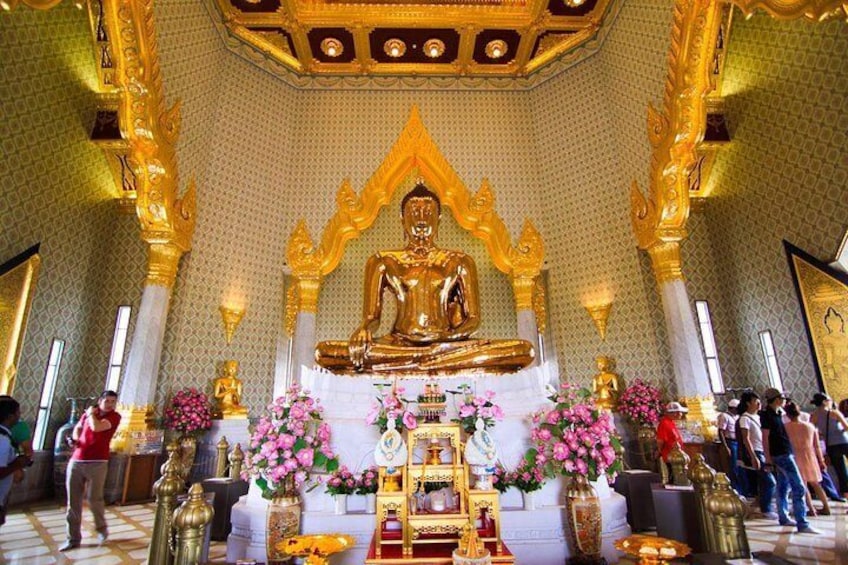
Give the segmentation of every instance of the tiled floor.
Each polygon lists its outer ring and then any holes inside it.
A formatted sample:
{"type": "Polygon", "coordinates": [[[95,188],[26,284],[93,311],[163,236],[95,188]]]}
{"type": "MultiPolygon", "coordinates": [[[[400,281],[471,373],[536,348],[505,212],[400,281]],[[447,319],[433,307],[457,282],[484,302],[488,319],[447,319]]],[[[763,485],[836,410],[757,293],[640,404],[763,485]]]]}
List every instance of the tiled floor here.
{"type": "MultiPolygon", "coordinates": [[[[111,506],[107,508],[107,519],[111,537],[105,546],[98,546],[94,532],[91,528],[90,514],[85,509],[83,541],[80,548],[62,554],[56,550],[65,540],[64,508],[53,505],[38,506],[25,510],[13,510],[8,516],[6,525],[0,528],[0,565],[29,565],[83,563],[87,565],[142,564],[147,562],[149,538],[153,522],[154,504],[126,506],[111,506]]],[[[820,536],[795,534],[793,529],[779,526],[775,521],[751,520],[746,522],[751,551],[769,551],[800,565],[824,564],[829,565],[848,565],[848,517],[845,504],[832,503],[833,516],[812,518],[810,523],[822,532],[820,536]]],[[[223,561],[225,556],[225,543],[213,542],[210,552],[210,560],[223,561]]]]}
{"type": "MultiPolygon", "coordinates": [[[[54,504],[34,507],[26,510],[12,510],[8,515],[6,524],[0,528],[0,565],[30,565],[84,563],[90,565],[137,564],[147,563],[149,538],[153,523],[154,505],[110,506],[105,510],[110,536],[106,544],[99,547],[89,513],[85,508],[83,519],[83,538],[81,547],[64,553],[59,553],[58,548],[66,539],[64,508],[54,504]]],[[[210,551],[210,560],[223,561],[225,556],[225,543],[213,542],[210,551]]]]}

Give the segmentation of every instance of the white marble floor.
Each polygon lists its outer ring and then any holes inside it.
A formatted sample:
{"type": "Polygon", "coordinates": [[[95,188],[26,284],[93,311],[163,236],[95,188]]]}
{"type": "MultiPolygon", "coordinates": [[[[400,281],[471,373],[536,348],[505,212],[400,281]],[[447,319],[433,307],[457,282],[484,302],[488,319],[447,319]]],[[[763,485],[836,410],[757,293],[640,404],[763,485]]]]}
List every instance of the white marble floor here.
{"type": "MultiPolygon", "coordinates": [[[[88,509],[83,510],[83,539],[80,547],[64,553],[59,552],[58,548],[66,540],[64,507],[52,504],[23,509],[12,510],[7,517],[7,523],[0,528],[0,565],[30,565],[84,563],[88,565],[147,564],[147,559],[150,533],[153,524],[154,504],[106,507],[106,516],[110,534],[109,540],[102,546],[98,545],[88,509]]],[[[226,544],[213,542],[210,551],[210,560],[224,562],[226,544]]]]}
{"type": "MultiPolygon", "coordinates": [[[[107,507],[107,519],[110,530],[110,538],[104,546],[98,546],[88,510],[84,511],[84,529],[81,547],[65,553],[58,552],[58,548],[65,540],[64,508],[53,504],[10,511],[5,526],[0,527],[0,565],[28,565],[84,563],[88,565],[147,564],[148,543],[153,521],[154,504],[107,507]]],[[[833,516],[811,518],[811,524],[823,533],[817,536],[796,534],[793,528],[781,527],[774,521],[755,519],[746,522],[751,551],[768,551],[799,565],[848,565],[848,505],[832,503],[833,516]]],[[[224,562],[225,543],[213,542],[210,552],[210,561],[224,562]]]]}

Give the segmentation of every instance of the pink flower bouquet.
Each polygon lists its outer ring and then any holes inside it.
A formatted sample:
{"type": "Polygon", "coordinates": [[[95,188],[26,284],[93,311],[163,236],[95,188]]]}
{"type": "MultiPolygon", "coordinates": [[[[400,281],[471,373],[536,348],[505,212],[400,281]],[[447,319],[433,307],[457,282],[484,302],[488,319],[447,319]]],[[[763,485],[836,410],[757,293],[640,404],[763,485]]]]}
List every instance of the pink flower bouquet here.
{"type": "Polygon", "coordinates": [[[193,388],[178,391],[172,398],[164,413],[164,424],[167,429],[176,431],[183,435],[192,435],[209,429],[212,422],[211,418],[212,414],[211,407],[207,395],[193,388]]]}
{"type": "Polygon", "coordinates": [[[245,457],[245,469],[242,474],[243,479],[254,478],[266,498],[291,495],[305,483],[313,469],[324,469],[330,473],[339,469],[339,463],[330,446],[331,431],[329,424],[322,422],[322,410],[318,401],[309,396],[308,391],[302,391],[298,385],[292,385],[284,396],[278,398],[268,406],[268,415],[262,416],[252,431],[245,457]]]}
{"type": "Polygon", "coordinates": [[[527,464],[543,467],[548,475],[559,474],[569,476],[580,474],[593,481],[604,475],[614,478],[623,467],[620,457],[622,447],[610,414],[595,407],[590,391],[564,384],[556,396],[553,409],[540,412],[533,416],[533,429],[530,436],[536,447],[528,452],[527,464]]]}
{"type": "Polygon", "coordinates": [[[541,489],[545,482],[545,473],[543,466],[536,464],[539,457],[535,450],[531,449],[516,469],[508,474],[506,481],[508,485],[517,487],[521,492],[528,493],[541,489]]]}
{"type": "Polygon", "coordinates": [[[640,426],[648,426],[655,427],[658,423],[663,410],[662,393],[659,389],[644,381],[638,379],[624,389],[619,398],[618,405],[618,411],[640,426]]]}
{"type": "Polygon", "coordinates": [[[511,474],[507,472],[507,471],[501,463],[497,463],[495,466],[495,470],[492,479],[492,484],[493,488],[503,494],[512,485],[510,481],[511,479],[511,474]]]}
{"type": "Polygon", "coordinates": [[[370,425],[376,425],[381,433],[385,432],[388,428],[389,419],[395,420],[398,431],[404,428],[411,430],[417,428],[417,419],[415,414],[408,409],[409,402],[402,397],[405,388],[399,387],[385,387],[381,385],[378,387],[380,394],[372,404],[371,409],[366,417],[366,423],[370,425]]]}
{"type": "Polygon", "coordinates": [[[499,421],[503,419],[503,412],[501,408],[493,402],[495,395],[493,391],[487,390],[483,396],[476,396],[471,393],[469,385],[462,385],[459,387],[464,393],[462,401],[458,408],[459,422],[463,430],[467,433],[474,433],[477,418],[482,418],[486,429],[494,428],[495,420],[499,421]]]}
{"type": "Polygon", "coordinates": [[[358,478],[357,483],[356,494],[364,495],[376,493],[378,489],[378,480],[379,472],[378,467],[374,466],[375,467],[370,467],[364,470],[358,478]]]}
{"type": "Polygon", "coordinates": [[[326,489],[327,493],[334,496],[339,495],[344,495],[353,494],[357,487],[358,480],[344,464],[341,467],[332,473],[326,484],[326,489]]]}

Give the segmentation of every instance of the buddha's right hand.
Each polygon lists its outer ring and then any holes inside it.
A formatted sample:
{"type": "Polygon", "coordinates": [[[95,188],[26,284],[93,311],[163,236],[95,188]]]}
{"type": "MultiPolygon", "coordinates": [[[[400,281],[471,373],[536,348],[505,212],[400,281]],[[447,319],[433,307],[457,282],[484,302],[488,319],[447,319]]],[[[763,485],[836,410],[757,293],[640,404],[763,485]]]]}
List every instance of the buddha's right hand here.
{"type": "Polygon", "coordinates": [[[370,330],[365,327],[360,327],[351,337],[348,346],[350,359],[354,367],[357,371],[361,371],[364,367],[365,360],[372,341],[372,335],[370,330]]]}

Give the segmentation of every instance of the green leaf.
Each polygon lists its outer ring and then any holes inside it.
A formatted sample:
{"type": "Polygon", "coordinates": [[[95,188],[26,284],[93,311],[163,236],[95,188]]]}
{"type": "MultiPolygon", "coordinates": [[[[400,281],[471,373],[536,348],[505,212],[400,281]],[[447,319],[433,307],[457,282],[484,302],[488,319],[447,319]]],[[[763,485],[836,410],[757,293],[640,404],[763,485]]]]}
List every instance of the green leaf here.
{"type": "Polygon", "coordinates": [[[317,467],[322,467],[326,466],[328,462],[328,458],[324,454],[320,452],[316,452],[313,461],[313,465],[317,467]]]}
{"type": "Polygon", "coordinates": [[[298,438],[293,446],[293,453],[296,453],[308,446],[303,438],[298,438]]]}
{"type": "Polygon", "coordinates": [[[329,472],[333,472],[337,470],[339,467],[339,462],[338,458],[331,458],[333,459],[328,459],[326,466],[326,470],[329,472]]]}
{"type": "Polygon", "coordinates": [[[530,465],[535,465],[538,452],[535,448],[529,448],[524,457],[525,461],[530,465]]]}

